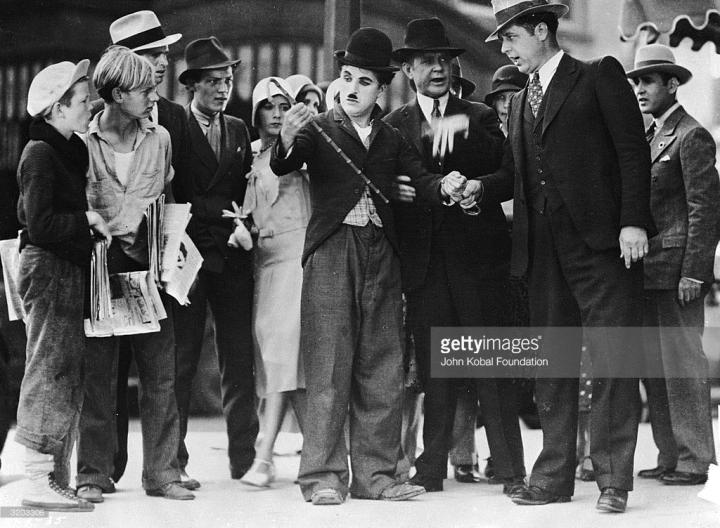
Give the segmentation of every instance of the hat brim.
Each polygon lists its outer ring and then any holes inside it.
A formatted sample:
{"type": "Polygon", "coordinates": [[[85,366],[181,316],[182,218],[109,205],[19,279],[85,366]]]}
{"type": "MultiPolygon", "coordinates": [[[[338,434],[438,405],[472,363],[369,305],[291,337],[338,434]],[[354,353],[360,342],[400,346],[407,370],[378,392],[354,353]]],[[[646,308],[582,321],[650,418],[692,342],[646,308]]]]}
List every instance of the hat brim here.
{"type": "Polygon", "coordinates": [[[400,68],[392,65],[386,66],[377,66],[364,64],[357,61],[350,60],[345,58],[346,50],[338,50],[334,52],[335,58],[340,65],[346,65],[353,66],[364,69],[372,71],[381,72],[397,72],[400,68]]]}
{"type": "Polygon", "coordinates": [[[496,95],[500,93],[510,91],[517,92],[523,89],[525,87],[519,87],[516,85],[508,83],[505,83],[500,85],[488,93],[485,97],[484,101],[489,107],[492,103],[491,99],[496,95]]]}
{"type": "Polygon", "coordinates": [[[453,79],[457,79],[460,84],[462,92],[462,97],[465,98],[470,96],[474,92],[476,88],[476,84],[469,80],[462,77],[452,75],[453,79]]]}
{"type": "Polygon", "coordinates": [[[563,4],[550,4],[546,5],[531,7],[516,14],[495,29],[485,40],[485,42],[490,42],[498,39],[498,33],[513,23],[517,18],[539,12],[547,12],[554,13],[559,18],[565,15],[569,11],[569,7],[563,4]]]}
{"type": "Polygon", "coordinates": [[[185,84],[185,80],[190,73],[195,72],[200,72],[209,70],[222,69],[229,67],[234,67],[241,63],[240,59],[229,61],[223,61],[223,62],[198,68],[188,69],[184,71],[179,75],[178,79],[181,84],[185,84]]]}
{"type": "Polygon", "coordinates": [[[645,74],[660,72],[668,74],[677,77],[680,84],[685,84],[692,77],[692,73],[687,69],[679,65],[667,63],[669,64],[658,64],[650,65],[632,70],[626,73],[627,78],[633,79],[645,74]]]}
{"type": "Polygon", "coordinates": [[[434,52],[445,52],[452,58],[459,56],[467,50],[462,48],[446,47],[418,48],[404,48],[400,48],[392,52],[392,59],[400,63],[407,62],[412,55],[417,53],[434,52]]]}
{"type": "Polygon", "coordinates": [[[136,52],[144,50],[156,48],[170,45],[175,43],[182,38],[182,34],[176,33],[177,34],[172,34],[160,40],[148,43],[131,49],[131,51],[136,52]]]}

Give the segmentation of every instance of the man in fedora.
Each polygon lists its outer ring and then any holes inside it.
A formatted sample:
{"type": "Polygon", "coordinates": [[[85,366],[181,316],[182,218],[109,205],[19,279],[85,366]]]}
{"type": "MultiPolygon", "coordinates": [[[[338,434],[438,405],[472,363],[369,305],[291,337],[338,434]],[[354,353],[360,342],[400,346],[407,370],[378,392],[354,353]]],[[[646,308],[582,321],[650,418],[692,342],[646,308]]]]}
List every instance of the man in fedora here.
{"type": "Polygon", "coordinates": [[[222,402],[227,428],[231,478],[240,479],[252,464],[255,456],[254,443],[258,433],[258,420],[255,407],[251,321],[253,286],[251,253],[240,248],[228,247],[228,240],[234,228],[233,221],[222,216],[223,209],[232,210],[232,202],[242,203],[246,187],[245,176],[251,167],[252,159],[248,129],[242,120],[225,114],[224,110],[233,89],[233,72],[240,61],[229,57],[216,37],[193,40],[185,49],[186,70],[179,75],[179,80],[192,94],[192,100],[185,109],[190,141],[183,168],[175,177],[173,190],[177,201],[192,203],[192,217],[186,230],[204,258],[188,307],[177,305],[174,312],[177,361],[176,392],[180,417],[181,439],[178,454],[181,469],[186,467],[189,457],[185,442],[192,384],[196,373],[203,342],[207,306],[211,308],[215,329],[215,343],[221,379],[222,402]]]}
{"type": "Polygon", "coordinates": [[[307,163],[310,179],[313,212],[307,229],[303,258],[304,273],[301,306],[301,346],[307,385],[307,414],[314,426],[306,428],[299,472],[300,485],[305,500],[318,504],[341,504],[349,490],[356,499],[405,500],[424,492],[422,487],[394,481],[400,443],[403,390],[403,338],[398,238],[388,196],[410,199],[417,193],[430,203],[440,203],[441,197],[457,197],[466,179],[457,172],[445,177],[425,171],[415,149],[391,126],[379,119],[381,110],[376,103],[398,68],[391,66],[392,43],[385,33],[373,28],[361,28],[352,34],[345,49],[334,53],[340,66],[339,101],[331,110],[314,118],[302,102],[289,109],[270,166],[276,174],[285,174],[307,163]],[[343,429],[349,406],[350,454],[353,479],[350,487],[346,444],[343,429]],[[318,129],[322,130],[363,173],[356,172],[324,139],[318,129]],[[415,187],[403,183],[394,188],[396,174],[408,174],[415,187]]]}
{"type": "MultiPolygon", "coordinates": [[[[441,204],[399,203],[395,209],[399,241],[403,291],[407,300],[407,323],[412,333],[424,397],[423,453],[415,462],[417,472],[410,482],[422,486],[428,491],[442,491],[446,473],[458,393],[466,383],[477,384],[478,395],[497,476],[506,483],[506,493],[514,485],[521,483],[525,475],[521,436],[510,381],[493,379],[469,380],[430,377],[431,327],[505,326],[508,322],[508,277],[510,253],[510,237],[500,203],[487,201],[478,215],[469,215],[459,207],[447,207],[441,204]]],[[[503,137],[498,127],[496,114],[484,104],[468,102],[451,94],[451,60],[465,51],[451,45],[442,22],[436,18],[411,20],[407,26],[403,47],[394,51],[393,57],[402,64],[402,71],[416,88],[416,99],[387,115],[385,120],[400,131],[409,144],[413,144],[421,154],[425,168],[430,171],[445,174],[456,170],[471,179],[496,170],[500,162],[503,137]],[[433,136],[444,122],[459,117],[466,119],[466,128],[454,136],[454,149],[444,155],[433,151],[433,136]]]]}
{"type": "Polygon", "coordinates": [[[480,189],[469,189],[468,200],[482,195],[481,204],[514,197],[512,275],[528,274],[530,326],[544,328],[543,353],[563,373],[563,377],[536,376],[535,392],[543,435],[543,448],[533,468],[528,486],[511,497],[516,504],[535,505],[569,501],[574,491],[575,448],[578,417],[578,377],[583,331],[587,340],[594,372],[591,418],[592,460],[601,494],[597,504],[599,511],[624,512],[633,481],[632,471],[639,415],[638,373],[624,370],[642,348],[641,335],[631,329],[642,325],[642,259],[647,253],[647,235],[653,228],[649,205],[650,158],[640,113],[622,67],[612,56],[587,63],[578,61],[562,51],[557,42],[558,18],[568,11],[567,5],[546,0],[493,0],[497,28],[486,40],[501,39],[501,50],[531,80],[527,87],[512,97],[508,114],[508,137],[500,170],[484,179],[480,189]],[[554,332],[548,327],[564,327],[554,332]]]}
{"type": "MultiPolygon", "coordinates": [[[[169,46],[179,41],[182,35],[178,33],[166,35],[155,13],[149,10],[141,10],[116,19],[110,26],[109,31],[113,44],[125,46],[149,60],[155,68],[155,79],[157,87],[163,82],[167,71],[169,46]]],[[[133,357],[133,352],[128,341],[121,343],[118,361],[117,403],[116,421],[118,442],[114,460],[113,481],[118,482],[124,473],[128,458],[127,446],[128,426],[128,376],[133,357]]],[[[183,165],[182,159],[188,145],[188,128],[184,110],[182,106],[160,96],[152,111],[150,119],[167,129],[170,135],[172,148],[172,165],[176,173],[182,171],[183,165]]],[[[181,483],[188,489],[195,489],[200,486],[197,481],[188,477],[183,470],[181,483]]],[[[102,108],[102,100],[99,100],[98,111],[102,108]]]]}
{"type": "Polygon", "coordinates": [[[659,234],[651,239],[644,265],[646,352],[650,365],[660,365],[659,372],[649,372],[645,381],[654,440],[659,450],[657,468],[638,472],[641,478],[655,478],[668,485],[696,485],[706,482],[708,466],[715,461],[708,363],[702,345],[704,322],[704,298],[712,283],[715,249],[720,238],[719,221],[720,186],[716,167],[716,146],[711,134],[686,112],[677,100],[677,89],[691,78],[691,71],[675,63],[673,52],[665,45],[653,44],[637,49],[634,69],[626,74],[633,82],[641,111],[654,119],[647,133],[652,157],[650,207],[659,234]]]}

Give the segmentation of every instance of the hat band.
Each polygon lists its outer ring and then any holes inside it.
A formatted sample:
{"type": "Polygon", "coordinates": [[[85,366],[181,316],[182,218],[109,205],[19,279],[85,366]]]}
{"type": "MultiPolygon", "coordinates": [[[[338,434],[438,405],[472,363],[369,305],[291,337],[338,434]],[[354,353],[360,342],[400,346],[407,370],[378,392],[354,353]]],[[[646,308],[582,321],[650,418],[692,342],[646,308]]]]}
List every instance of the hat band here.
{"type": "Polygon", "coordinates": [[[667,60],[659,59],[653,60],[648,60],[637,62],[635,64],[635,69],[645,68],[646,67],[658,65],[669,65],[676,66],[675,63],[667,60]]]}
{"type": "Polygon", "coordinates": [[[501,26],[520,13],[530,8],[547,5],[546,1],[531,0],[529,1],[524,1],[502,10],[496,12],[495,16],[499,26],[501,26]]]}
{"type": "Polygon", "coordinates": [[[161,27],[158,26],[136,34],[121,40],[114,44],[119,45],[132,49],[154,42],[162,40],[166,37],[161,27]]]}
{"type": "Polygon", "coordinates": [[[388,66],[388,64],[378,64],[364,57],[359,56],[347,51],[346,51],[342,59],[345,62],[351,62],[358,67],[366,67],[367,69],[378,68],[383,68],[388,66]]]}

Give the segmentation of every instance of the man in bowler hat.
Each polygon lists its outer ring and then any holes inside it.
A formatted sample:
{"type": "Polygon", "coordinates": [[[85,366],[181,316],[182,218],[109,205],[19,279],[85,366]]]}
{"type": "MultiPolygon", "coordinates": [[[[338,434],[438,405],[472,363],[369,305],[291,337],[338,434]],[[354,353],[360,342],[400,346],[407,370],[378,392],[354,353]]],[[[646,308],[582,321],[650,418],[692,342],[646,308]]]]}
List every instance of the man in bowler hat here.
{"type": "Polygon", "coordinates": [[[315,425],[306,429],[298,478],[304,498],[314,504],[342,504],[349,490],[356,499],[405,500],[425,492],[423,487],[394,481],[399,449],[403,390],[403,341],[398,238],[388,196],[410,199],[416,194],[433,203],[458,196],[466,179],[457,172],[445,177],[425,171],[416,151],[396,130],[379,119],[381,111],[376,102],[398,68],[391,66],[392,43],[385,33],[373,28],[361,28],[350,36],[345,50],[334,53],[341,67],[338,103],[331,110],[314,118],[302,102],[289,109],[270,165],[276,174],[285,174],[307,163],[310,179],[313,212],[307,229],[303,258],[304,273],[301,306],[301,347],[307,383],[307,414],[315,425]],[[348,455],[343,428],[349,407],[350,455],[353,478],[349,487],[348,455]],[[321,129],[362,172],[354,170],[323,138],[321,129]],[[414,187],[404,183],[394,186],[396,174],[409,174],[414,187]]]}
{"type": "Polygon", "coordinates": [[[657,479],[666,485],[697,485],[706,482],[708,466],[715,461],[708,363],[702,347],[702,336],[704,325],[704,298],[713,281],[713,266],[720,219],[720,185],[716,168],[716,146],[711,134],[686,112],[677,100],[677,89],[691,78],[691,71],[675,63],[673,52],[666,46],[654,44],[637,49],[634,69],[626,74],[633,82],[641,111],[654,119],[647,133],[652,158],[650,208],[659,233],[649,241],[650,247],[644,263],[646,354],[651,365],[660,367],[645,382],[654,440],[659,450],[657,468],[639,471],[638,477],[657,479]]]}
{"type": "MultiPolygon", "coordinates": [[[[409,482],[422,486],[428,491],[443,491],[458,394],[466,383],[477,384],[477,391],[497,478],[505,483],[506,492],[523,481],[525,475],[521,438],[511,381],[494,379],[466,380],[431,377],[430,327],[479,326],[505,326],[508,322],[510,238],[500,203],[487,201],[478,215],[471,215],[459,208],[425,202],[396,204],[396,214],[403,288],[407,298],[408,324],[413,336],[424,397],[423,453],[415,462],[417,473],[409,482]]],[[[458,171],[470,179],[496,170],[500,163],[503,137],[498,127],[496,114],[484,104],[465,101],[450,93],[452,59],[465,50],[451,46],[441,21],[436,18],[411,20],[406,29],[404,46],[394,52],[394,58],[401,63],[403,72],[416,88],[416,99],[394,111],[384,118],[421,152],[426,170],[443,174],[458,171]],[[453,149],[443,155],[433,150],[433,138],[445,121],[464,118],[466,126],[455,135],[453,149]]],[[[468,185],[478,184],[469,179],[468,185]]]]}
{"type": "Polygon", "coordinates": [[[508,117],[509,134],[500,170],[484,179],[480,190],[470,189],[469,200],[482,193],[482,204],[514,197],[512,274],[529,276],[529,325],[546,328],[543,351],[556,366],[564,365],[569,375],[562,378],[537,377],[535,389],[543,435],[543,448],[533,468],[527,487],[510,496],[516,504],[535,505],[569,501],[574,491],[575,447],[578,418],[578,376],[582,335],[585,330],[595,375],[591,416],[591,456],[601,494],[596,506],[600,511],[624,512],[633,481],[632,472],[639,413],[638,378],[618,378],[619,370],[642,349],[641,336],[627,327],[642,326],[642,266],[638,261],[648,253],[647,237],[653,226],[649,208],[650,157],[640,113],[621,65],[611,56],[587,63],[576,60],[561,50],[555,37],[559,18],[569,10],[564,4],[542,0],[493,0],[497,28],[487,40],[500,39],[502,52],[532,81],[511,99],[508,117]],[[567,327],[562,332],[548,331],[550,327],[567,327]]]}
{"type": "Polygon", "coordinates": [[[185,442],[192,385],[203,343],[207,306],[211,311],[215,328],[215,343],[221,379],[222,405],[227,427],[230,474],[233,479],[240,479],[253,463],[255,454],[254,443],[258,433],[258,421],[255,406],[251,320],[253,286],[251,253],[241,248],[229,247],[228,240],[234,229],[233,219],[223,218],[223,209],[232,210],[232,202],[242,203],[246,187],[245,176],[251,167],[252,159],[248,129],[242,120],[225,114],[224,109],[233,88],[233,73],[239,62],[229,57],[216,37],[193,40],[185,49],[186,70],[179,75],[179,80],[192,94],[192,101],[184,108],[190,143],[182,169],[175,177],[173,190],[177,201],[190,203],[192,216],[186,230],[203,257],[203,263],[187,306],[176,305],[174,310],[177,363],[176,393],[180,418],[180,441],[178,457],[182,470],[187,465],[189,457],[185,442]]]}

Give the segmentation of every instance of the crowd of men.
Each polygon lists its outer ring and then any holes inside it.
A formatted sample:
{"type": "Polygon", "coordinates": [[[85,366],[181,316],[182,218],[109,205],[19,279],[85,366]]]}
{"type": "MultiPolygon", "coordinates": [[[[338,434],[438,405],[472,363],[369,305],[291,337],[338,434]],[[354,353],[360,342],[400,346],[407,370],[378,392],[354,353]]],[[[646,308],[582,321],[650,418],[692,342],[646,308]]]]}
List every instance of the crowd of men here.
{"type": "MultiPolygon", "coordinates": [[[[713,282],[713,258],[720,235],[720,192],[713,137],[677,103],[677,90],[692,77],[665,46],[654,44],[640,48],[629,73],[612,56],[585,63],[564,52],[557,40],[558,23],[569,7],[549,0],[493,0],[497,29],[489,36],[514,65],[499,69],[487,104],[468,101],[453,83],[452,62],[466,50],[454,46],[438,18],[411,20],[399,48],[378,28],[360,28],[335,55],[340,71],[338,99],[318,116],[301,102],[288,109],[270,164],[278,176],[307,167],[313,208],[305,239],[300,342],[306,380],[307,416],[298,480],[304,499],[317,505],[342,504],[346,497],[397,501],[443,490],[459,400],[468,387],[483,416],[496,481],[516,505],[538,505],[570,501],[574,491],[578,418],[578,378],[536,377],[533,387],[544,443],[528,478],[518,417],[518,379],[457,380],[431,376],[431,327],[496,327],[513,325],[511,276],[526,280],[528,326],[574,328],[558,337],[549,332],[543,349],[579,366],[583,341],[591,357],[593,382],[590,418],[590,455],[599,492],[598,511],[624,512],[633,483],[633,464],[640,412],[639,378],[645,378],[654,438],[659,450],[658,467],[638,473],[668,485],[702,485],[715,458],[707,360],[703,352],[704,298],[713,282]],[[402,442],[403,408],[416,403],[405,394],[406,344],[412,343],[424,400],[423,453],[415,460],[414,442],[402,442]],[[384,116],[376,102],[399,70],[416,90],[413,100],[384,116]],[[617,365],[640,355],[652,375],[618,373],[617,365]],[[408,480],[397,478],[401,460],[416,466],[408,480]],[[501,203],[514,199],[511,234],[501,203]],[[645,131],[642,114],[652,117],[652,125],[645,131]]],[[[258,425],[252,375],[252,254],[226,244],[235,226],[221,214],[241,199],[252,158],[246,124],[224,113],[237,63],[213,36],[191,42],[184,51],[187,68],[179,77],[193,95],[186,109],[161,97],[154,101],[150,121],[166,128],[172,141],[173,198],[193,205],[189,233],[205,259],[188,307],[172,306],[175,357],[174,400],[158,411],[158,400],[141,402],[146,461],[170,458],[167,471],[145,466],[148,495],[190,500],[200,483],[185,473],[189,456],[185,445],[191,384],[197,370],[208,304],[214,317],[231,478],[241,478],[253,463],[258,425]]],[[[117,376],[117,395],[87,392],[81,419],[77,498],[63,494],[60,508],[86,510],[85,501],[100,503],[123,473],[126,458],[127,414],[115,418],[115,399],[121,409],[132,354],[142,367],[141,382],[150,384],[153,351],[135,341],[112,352],[107,362],[92,365],[90,377],[117,376]],[[103,451],[84,450],[83,435],[103,451]]],[[[143,11],[119,19],[109,28],[112,40],[153,63],[156,84],[163,82],[169,49],[181,36],[165,36],[153,12],[143,11]]]]}

